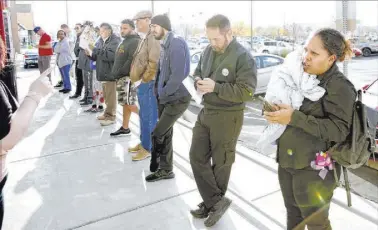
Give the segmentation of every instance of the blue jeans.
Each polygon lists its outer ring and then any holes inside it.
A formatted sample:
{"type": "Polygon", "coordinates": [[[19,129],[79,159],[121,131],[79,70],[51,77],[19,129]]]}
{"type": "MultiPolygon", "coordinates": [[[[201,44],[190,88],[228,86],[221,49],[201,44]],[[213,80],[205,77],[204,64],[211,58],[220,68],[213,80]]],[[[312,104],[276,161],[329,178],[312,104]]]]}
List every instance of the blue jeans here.
{"type": "Polygon", "coordinates": [[[60,68],[59,69],[62,77],[63,83],[64,88],[63,86],[63,88],[67,90],[71,90],[70,75],[70,73],[69,75],[71,65],[69,64],[64,66],[60,68]]]}
{"type": "Polygon", "coordinates": [[[142,147],[146,149],[147,151],[151,152],[152,143],[151,142],[151,134],[154,129],[158,119],[158,115],[157,102],[156,98],[154,95],[154,88],[155,80],[147,83],[142,83],[138,86],[137,91],[138,100],[140,107],[139,111],[140,123],[140,138],[142,147]]]}

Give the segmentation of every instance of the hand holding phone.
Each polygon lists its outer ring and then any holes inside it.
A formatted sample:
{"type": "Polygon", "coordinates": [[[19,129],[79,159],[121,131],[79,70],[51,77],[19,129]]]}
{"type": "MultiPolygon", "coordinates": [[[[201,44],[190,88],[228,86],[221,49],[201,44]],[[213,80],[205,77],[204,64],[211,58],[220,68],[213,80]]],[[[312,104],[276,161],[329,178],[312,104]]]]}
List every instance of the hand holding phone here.
{"type": "Polygon", "coordinates": [[[258,96],[258,99],[262,101],[263,103],[263,110],[269,112],[273,112],[277,111],[276,107],[271,104],[264,98],[260,96],[258,96]]]}

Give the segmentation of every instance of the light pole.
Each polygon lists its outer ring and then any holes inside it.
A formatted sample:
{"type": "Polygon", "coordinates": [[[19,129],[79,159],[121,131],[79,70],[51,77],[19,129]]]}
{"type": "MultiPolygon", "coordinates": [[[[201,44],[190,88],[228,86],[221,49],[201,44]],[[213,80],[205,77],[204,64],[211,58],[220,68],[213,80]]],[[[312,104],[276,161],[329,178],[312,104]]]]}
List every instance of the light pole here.
{"type": "MultiPolygon", "coordinates": [[[[348,32],[348,1],[344,0],[342,2],[342,16],[343,32],[344,36],[346,36],[348,32]]],[[[348,60],[345,60],[343,63],[343,73],[347,78],[348,76],[348,60]]]]}
{"type": "Polygon", "coordinates": [[[66,13],[66,23],[68,27],[69,25],[69,20],[68,5],[68,0],[65,1],[66,13]]]}
{"type": "Polygon", "coordinates": [[[154,16],[154,0],[151,0],[151,11],[154,16]]]}
{"type": "Polygon", "coordinates": [[[253,1],[251,0],[250,3],[251,9],[250,7],[250,12],[251,28],[251,51],[253,51],[253,1]]]}

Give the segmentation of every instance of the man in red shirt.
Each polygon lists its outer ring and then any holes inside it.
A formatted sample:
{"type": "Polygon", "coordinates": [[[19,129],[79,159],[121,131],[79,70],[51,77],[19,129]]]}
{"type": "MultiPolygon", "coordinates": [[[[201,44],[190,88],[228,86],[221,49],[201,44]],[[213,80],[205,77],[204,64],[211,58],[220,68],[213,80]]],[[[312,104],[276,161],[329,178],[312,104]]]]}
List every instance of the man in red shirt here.
{"type": "MultiPolygon", "coordinates": [[[[40,36],[39,46],[38,44],[37,46],[39,54],[38,61],[38,65],[40,73],[42,73],[50,67],[51,58],[53,54],[52,42],[51,37],[40,27],[38,26],[34,28],[34,32],[40,36]]],[[[48,77],[51,83],[51,74],[49,74],[48,77]]]]}

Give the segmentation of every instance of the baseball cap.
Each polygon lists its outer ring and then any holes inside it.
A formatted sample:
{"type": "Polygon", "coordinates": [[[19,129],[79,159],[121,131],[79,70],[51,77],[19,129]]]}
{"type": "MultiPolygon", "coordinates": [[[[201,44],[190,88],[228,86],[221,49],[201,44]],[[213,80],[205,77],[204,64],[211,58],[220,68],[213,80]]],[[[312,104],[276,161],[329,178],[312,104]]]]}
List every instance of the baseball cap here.
{"type": "Polygon", "coordinates": [[[152,12],[150,11],[142,11],[138,12],[134,17],[133,20],[136,20],[146,18],[152,18],[152,12]]]}
{"type": "Polygon", "coordinates": [[[42,30],[40,29],[42,28],[38,26],[36,27],[32,30],[36,33],[38,33],[38,31],[42,30]]]}

